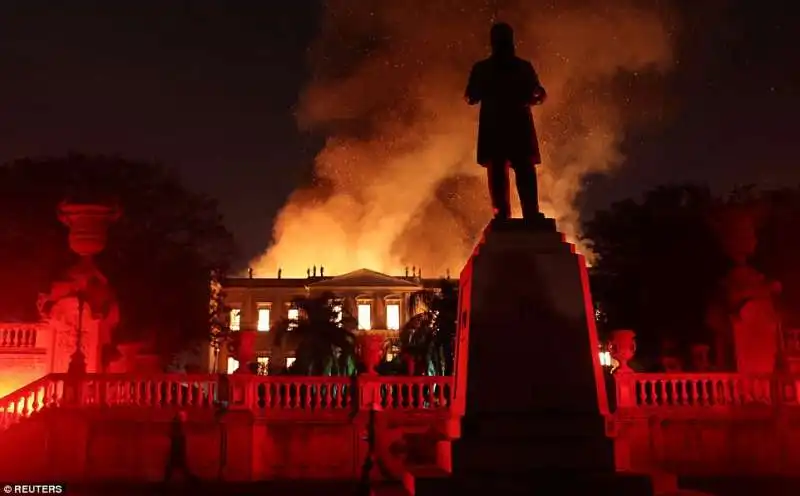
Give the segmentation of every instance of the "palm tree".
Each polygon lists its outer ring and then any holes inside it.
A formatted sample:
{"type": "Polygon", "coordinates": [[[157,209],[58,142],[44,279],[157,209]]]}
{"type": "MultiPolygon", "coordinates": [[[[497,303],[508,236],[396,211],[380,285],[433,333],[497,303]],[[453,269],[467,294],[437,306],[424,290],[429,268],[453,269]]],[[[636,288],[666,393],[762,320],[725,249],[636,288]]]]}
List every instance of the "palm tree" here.
{"type": "Polygon", "coordinates": [[[411,312],[416,311],[420,306],[425,309],[411,318],[400,331],[400,341],[401,355],[407,360],[410,375],[452,375],[454,360],[454,349],[457,324],[458,301],[457,288],[454,282],[442,279],[438,290],[422,290],[411,297],[411,312]]]}
{"type": "Polygon", "coordinates": [[[354,331],[357,327],[357,320],[343,308],[341,300],[331,293],[326,293],[317,297],[297,298],[293,303],[298,310],[299,317],[295,320],[283,319],[273,327],[275,345],[282,346],[285,340],[295,347],[295,361],[290,369],[290,373],[305,375],[352,375],[355,371],[355,336],[354,331]]]}

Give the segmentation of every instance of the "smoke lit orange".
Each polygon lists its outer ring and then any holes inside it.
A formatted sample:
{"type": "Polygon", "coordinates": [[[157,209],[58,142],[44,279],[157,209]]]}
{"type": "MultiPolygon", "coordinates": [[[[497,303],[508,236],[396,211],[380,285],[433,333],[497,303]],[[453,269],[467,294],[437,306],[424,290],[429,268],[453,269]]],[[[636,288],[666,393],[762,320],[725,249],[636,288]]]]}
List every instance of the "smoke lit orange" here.
{"type": "Polygon", "coordinates": [[[327,274],[337,274],[363,267],[399,275],[404,266],[419,266],[431,277],[460,270],[490,212],[483,170],[475,164],[476,109],[465,106],[462,97],[470,65],[488,53],[488,30],[496,14],[516,27],[519,55],[533,60],[550,97],[535,113],[543,152],[543,165],[539,168],[540,200],[544,213],[557,219],[559,227],[573,241],[580,228],[574,202],[586,174],[610,172],[623,161],[618,149],[627,126],[618,100],[624,97],[612,80],[621,71],[668,71],[672,62],[672,46],[663,14],[622,1],[546,3],[523,0],[500,1],[491,9],[481,0],[332,0],[328,2],[320,35],[310,53],[314,76],[301,97],[298,120],[302,128],[327,133],[327,143],[316,159],[316,174],[324,186],[312,186],[293,194],[276,221],[273,245],[252,264],[258,275],[273,275],[281,267],[285,276],[303,276],[310,265],[325,266],[327,274]]]}

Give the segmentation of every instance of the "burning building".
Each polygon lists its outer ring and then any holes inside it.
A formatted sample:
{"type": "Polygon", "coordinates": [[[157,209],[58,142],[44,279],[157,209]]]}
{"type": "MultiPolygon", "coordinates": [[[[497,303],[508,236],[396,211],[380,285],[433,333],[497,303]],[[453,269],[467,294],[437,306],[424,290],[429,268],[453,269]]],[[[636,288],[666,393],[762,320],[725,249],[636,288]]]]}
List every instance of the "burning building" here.
{"type": "MultiPolygon", "coordinates": [[[[329,293],[340,298],[346,311],[357,319],[358,327],[357,336],[367,334],[380,337],[387,346],[385,359],[390,361],[397,348],[391,344],[396,342],[401,328],[415,313],[413,296],[422,291],[437,291],[441,284],[441,278],[423,278],[421,271],[414,268],[400,276],[393,276],[367,269],[361,269],[335,276],[325,275],[324,267],[308,269],[306,278],[282,278],[280,271],[276,278],[252,277],[228,278],[224,287],[226,305],[229,309],[229,328],[234,332],[246,330],[257,331],[254,346],[259,373],[265,374],[270,370],[283,370],[291,366],[295,358],[293,349],[277,345],[270,331],[277,323],[285,319],[293,320],[299,318],[299,311],[294,304],[297,299],[318,296],[329,293]]],[[[209,352],[211,371],[233,373],[240,365],[237,359],[223,346],[216,361],[209,352]]]]}

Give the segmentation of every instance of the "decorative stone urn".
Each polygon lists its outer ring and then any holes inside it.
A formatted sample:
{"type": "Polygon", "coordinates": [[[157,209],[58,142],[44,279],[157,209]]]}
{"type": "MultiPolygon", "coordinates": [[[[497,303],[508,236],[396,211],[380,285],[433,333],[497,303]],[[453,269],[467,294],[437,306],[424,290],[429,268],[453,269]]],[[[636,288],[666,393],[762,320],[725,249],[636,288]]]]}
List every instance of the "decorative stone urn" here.
{"type": "Polygon", "coordinates": [[[636,349],[635,332],[631,330],[624,329],[612,331],[609,349],[611,357],[619,363],[616,373],[626,373],[633,372],[629,365],[629,361],[635,356],[636,349]]]}
{"type": "Polygon", "coordinates": [[[362,331],[362,334],[358,337],[358,341],[360,352],[360,358],[365,367],[364,374],[371,375],[377,374],[375,369],[380,362],[382,357],[385,339],[382,335],[370,333],[369,331],[362,331]]]}
{"type": "Polygon", "coordinates": [[[111,342],[111,333],[118,323],[119,314],[114,294],[106,278],[94,264],[93,257],[105,248],[108,227],[119,218],[120,212],[117,208],[109,206],[63,202],[58,207],[58,219],[69,228],[68,242],[71,250],[81,257],[80,261],[69,269],[63,277],[53,282],[50,292],[39,296],[38,307],[42,319],[47,321],[54,330],[53,359],[53,373],[69,371],[74,373],[95,372],[103,369],[103,351],[111,342]],[[63,370],[68,359],[69,367],[63,370]]]}
{"type": "Polygon", "coordinates": [[[110,225],[118,220],[120,213],[118,208],[104,205],[84,204],[75,204],[64,201],[58,207],[58,219],[69,228],[68,242],[71,250],[82,257],[92,257],[104,250],[107,240],[107,231],[110,225]]]}
{"type": "Polygon", "coordinates": [[[236,357],[239,363],[239,365],[235,373],[240,374],[251,374],[250,364],[255,361],[255,350],[256,330],[241,330],[235,332],[236,338],[236,357]]]}

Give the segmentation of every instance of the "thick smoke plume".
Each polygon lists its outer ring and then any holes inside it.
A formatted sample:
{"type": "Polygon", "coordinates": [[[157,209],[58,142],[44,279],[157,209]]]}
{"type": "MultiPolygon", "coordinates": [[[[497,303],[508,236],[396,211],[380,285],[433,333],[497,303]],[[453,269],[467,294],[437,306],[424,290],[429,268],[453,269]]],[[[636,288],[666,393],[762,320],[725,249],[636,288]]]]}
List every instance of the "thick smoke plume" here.
{"type": "Polygon", "coordinates": [[[519,55],[532,60],[549,94],[549,100],[534,112],[543,152],[543,165],[539,168],[540,196],[543,212],[557,219],[559,227],[573,241],[578,234],[579,220],[574,203],[586,174],[610,172],[622,162],[619,148],[626,132],[625,89],[620,87],[621,73],[667,72],[672,62],[672,46],[665,13],[654,9],[649,1],[642,7],[631,1],[601,0],[596,2],[511,0],[489,5],[483,0],[328,0],[320,36],[309,51],[314,76],[302,95],[298,120],[301,128],[326,134],[327,143],[316,159],[315,184],[294,193],[276,221],[273,246],[253,264],[256,274],[272,277],[280,267],[286,276],[303,276],[310,265],[324,266],[327,274],[337,274],[363,267],[399,275],[405,266],[422,267],[425,276],[439,276],[449,269],[456,274],[470,253],[477,236],[491,215],[483,170],[475,162],[477,109],[467,106],[462,98],[470,66],[488,52],[488,30],[494,20],[509,21],[515,28],[519,55]]]}

